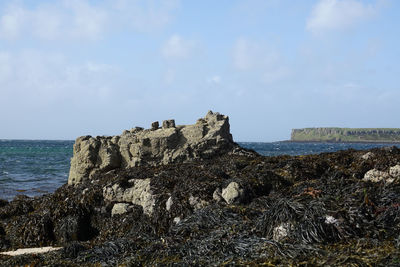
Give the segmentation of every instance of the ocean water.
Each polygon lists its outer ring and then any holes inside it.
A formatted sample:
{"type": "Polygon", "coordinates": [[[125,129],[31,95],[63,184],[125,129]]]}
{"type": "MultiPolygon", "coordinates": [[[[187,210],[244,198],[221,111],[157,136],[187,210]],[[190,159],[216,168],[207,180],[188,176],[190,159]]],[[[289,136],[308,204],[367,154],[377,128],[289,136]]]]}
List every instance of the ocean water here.
{"type": "Polygon", "coordinates": [[[74,141],[54,141],[8,140],[0,140],[0,198],[9,200],[18,194],[24,194],[30,196],[40,195],[44,193],[52,192],[67,181],[70,163],[70,159],[73,151],[72,149],[74,141]]]}
{"type": "MultiPolygon", "coordinates": [[[[24,194],[30,196],[35,196],[53,192],[54,190],[67,182],[74,141],[46,141],[42,140],[38,141],[24,140],[0,140],[0,198],[10,200],[18,194],[24,194]]],[[[379,144],[357,143],[300,143],[278,142],[269,143],[251,142],[240,142],[241,146],[252,149],[263,155],[272,156],[285,154],[290,155],[296,155],[315,154],[325,152],[332,152],[351,148],[358,149],[367,149],[375,147],[391,146],[397,144],[379,144]]]]}

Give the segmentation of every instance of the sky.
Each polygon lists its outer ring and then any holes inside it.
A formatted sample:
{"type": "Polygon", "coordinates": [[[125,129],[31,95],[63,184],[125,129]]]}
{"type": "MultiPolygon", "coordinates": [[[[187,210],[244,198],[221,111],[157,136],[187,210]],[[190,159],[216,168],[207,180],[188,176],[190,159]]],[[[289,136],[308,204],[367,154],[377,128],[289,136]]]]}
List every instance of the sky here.
{"type": "Polygon", "coordinates": [[[179,124],[193,124],[210,110],[229,116],[234,141],[270,142],[290,139],[291,128],[318,127],[377,127],[400,128],[400,0],[204,0],[200,1],[180,0],[5,0],[0,2],[0,139],[65,139],[72,140],[81,135],[115,135],[137,126],[149,128],[152,122],[173,119],[179,124]]]}

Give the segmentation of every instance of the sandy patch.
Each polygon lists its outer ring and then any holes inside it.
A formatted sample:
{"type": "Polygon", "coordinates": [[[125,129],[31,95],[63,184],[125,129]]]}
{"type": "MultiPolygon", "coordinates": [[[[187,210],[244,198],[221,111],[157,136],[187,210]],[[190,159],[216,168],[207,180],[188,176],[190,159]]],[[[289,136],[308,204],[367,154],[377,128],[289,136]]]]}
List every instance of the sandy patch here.
{"type": "Polygon", "coordinates": [[[26,254],[35,254],[44,253],[61,249],[63,247],[41,247],[37,248],[30,248],[18,249],[14,251],[2,252],[0,252],[0,254],[5,255],[14,256],[26,254]]]}

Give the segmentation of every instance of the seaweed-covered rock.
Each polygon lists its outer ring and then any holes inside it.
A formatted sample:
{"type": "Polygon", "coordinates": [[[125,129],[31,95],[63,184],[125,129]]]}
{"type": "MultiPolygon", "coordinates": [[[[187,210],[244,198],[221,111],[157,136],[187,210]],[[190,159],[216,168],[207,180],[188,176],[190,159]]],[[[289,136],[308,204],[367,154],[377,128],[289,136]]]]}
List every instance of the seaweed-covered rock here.
{"type": "MultiPolygon", "coordinates": [[[[235,153],[236,149],[227,153],[217,154],[210,158],[156,165],[142,164],[132,167],[127,166],[99,171],[89,172],[90,179],[84,179],[72,186],[64,185],[53,193],[36,198],[18,197],[0,207],[0,250],[4,251],[29,246],[64,246],[62,250],[41,254],[24,255],[13,257],[0,254],[0,266],[89,266],[93,265],[110,266],[214,266],[226,265],[317,266],[397,266],[400,261],[399,243],[400,221],[400,179],[396,176],[400,159],[400,150],[394,147],[364,151],[349,150],[317,155],[264,157],[251,152],[235,153]],[[363,177],[371,177],[377,182],[363,181],[363,177]],[[370,152],[375,156],[365,159],[361,157],[370,152]]],[[[170,122],[164,129],[173,132],[179,127],[170,122]]],[[[144,130],[137,127],[125,135],[138,134],[144,130]]],[[[107,140],[118,145],[120,136],[107,140]]],[[[153,126],[153,133],[162,130],[153,126]]]]}
{"type": "Polygon", "coordinates": [[[6,235],[11,243],[13,247],[19,247],[42,246],[51,245],[55,241],[53,229],[53,223],[51,219],[48,215],[33,214],[31,215],[17,217],[11,221],[7,224],[5,229],[6,235]]]}

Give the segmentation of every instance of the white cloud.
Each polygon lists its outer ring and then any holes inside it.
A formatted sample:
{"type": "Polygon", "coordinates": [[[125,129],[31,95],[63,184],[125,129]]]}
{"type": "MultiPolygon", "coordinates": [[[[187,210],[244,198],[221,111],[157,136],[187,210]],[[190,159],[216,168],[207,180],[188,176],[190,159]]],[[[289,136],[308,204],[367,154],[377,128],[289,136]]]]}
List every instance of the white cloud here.
{"type": "Polygon", "coordinates": [[[163,56],[167,59],[185,59],[189,57],[193,50],[195,46],[195,45],[194,41],[188,40],[187,40],[176,34],[174,35],[173,35],[166,41],[161,50],[163,56]]]}
{"type": "Polygon", "coordinates": [[[14,53],[0,52],[0,92],[3,99],[12,99],[11,103],[20,103],[21,101],[28,105],[44,105],[54,103],[58,101],[77,101],[81,103],[87,102],[89,98],[93,101],[105,99],[109,96],[110,90],[114,87],[119,68],[105,64],[100,64],[93,62],[88,62],[81,64],[72,64],[68,62],[64,56],[58,54],[44,53],[36,51],[25,51],[18,54],[14,53]]]}
{"type": "Polygon", "coordinates": [[[176,71],[173,69],[167,69],[167,70],[164,74],[164,83],[168,85],[172,84],[175,80],[176,76],[176,71]]]}
{"type": "Polygon", "coordinates": [[[73,23],[70,29],[70,33],[72,37],[82,38],[95,39],[101,36],[106,29],[106,25],[111,22],[109,20],[109,15],[107,11],[104,7],[97,7],[88,3],[89,2],[76,0],[66,2],[65,6],[71,9],[73,14],[72,21],[73,23]]]}
{"type": "Polygon", "coordinates": [[[26,11],[22,8],[18,6],[14,5],[9,5],[0,19],[0,37],[6,39],[15,39],[18,37],[23,26],[26,22],[27,20],[27,16],[26,11]]]}
{"type": "Polygon", "coordinates": [[[279,60],[279,53],[274,49],[265,44],[262,44],[242,38],[241,38],[236,41],[233,50],[233,54],[234,66],[239,70],[249,70],[257,68],[263,68],[272,66],[277,64],[279,60]]]}
{"type": "MultiPolygon", "coordinates": [[[[67,18],[65,18],[63,14],[55,8],[49,7],[41,7],[34,11],[29,11],[31,12],[26,11],[27,14],[26,25],[24,25],[26,32],[31,26],[32,30],[32,34],[36,37],[41,39],[45,39],[50,40],[62,37],[62,30],[63,25],[67,18]]],[[[23,30],[21,27],[21,31],[23,30]]]]}
{"type": "Polygon", "coordinates": [[[179,8],[180,4],[180,0],[138,0],[134,1],[130,0],[111,0],[111,6],[115,13],[116,14],[115,19],[120,20],[120,22],[125,23],[134,27],[136,31],[147,32],[157,30],[163,27],[171,21],[173,17],[172,14],[175,10],[179,8]]]}
{"type": "Polygon", "coordinates": [[[240,71],[246,72],[259,73],[259,78],[261,82],[266,83],[274,82],[282,79],[289,74],[288,68],[284,66],[284,64],[279,52],[275,49],[267,44],[248,40],[244,38],[240,38],[235,42],[233,49],[233,64],[236,69],[240,71]]]}
{"type": "Polygon", "coordinates": [[[124,0],[114,1],[108,0],[100,1],[78,0],[59,0],[46,3],[40,3],[30,8],[19,1],[5,6],[0,12],[0,38],[11,40],[30,35],[36,38],[50,40],[60,39],[61,40],[69,39],[90,40],[101,38],[105,34],[111,31],[117,31],[124,29],[146,32],[153,31],[162,28],[172,20],[172,14],[179,6],[178,0],[154,1],[132,1],[124,0]]]}
{"type": "Polygon", "coordinates": [[[309,18],[308,17],[306,29],[314,33],[318,33],[331,30],[345,30],[353,27],[359,23],[372,17],[376,14],[379,4],[368,4],[364,2],[355,0],[320,0],[314,7],[309,18]]]}
{"type": "Polygon", "coordinates": [[[213,76],[208,78],[207,81],[208,83],[213,84],[220,84],[222,79],[221,80],[221,76],[217,75],[215,75],[213,76]]]}

